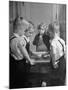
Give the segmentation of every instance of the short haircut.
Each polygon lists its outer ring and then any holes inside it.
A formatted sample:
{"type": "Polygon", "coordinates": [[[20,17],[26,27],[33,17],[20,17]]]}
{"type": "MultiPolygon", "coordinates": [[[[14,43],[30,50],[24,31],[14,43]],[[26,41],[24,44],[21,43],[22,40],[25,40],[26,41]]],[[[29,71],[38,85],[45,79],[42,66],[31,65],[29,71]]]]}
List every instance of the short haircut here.
{"type": "Polygon", "coordinates": [[[50,23],[48,29],[48,31],[50,31],[54,33],[54,24],[52,23],[50,23]]]}
{"type": "Polygon", "coordinates": [[[20,16],[16,17],[14,21],[13,22],[13,31],[14,33],[20,24],[20,21],[24,20],[23,19],[23,17],[18,17],[20,16]]]}
{"type": "Polygon", "coordinates": [[[54,24],[54,28],[56,33],[60,32],[60,23],[57,21],[55,21],[54,24]]]}
{"type": "Polygon", "coordinates": [[[34,25],[32,21],[28,21],[24,19],[22,18],[24,17],[16,17],[13,23],[13,32],[16,33],[21,29],[18,28],[22,27],[23,31],[23,33],[31,29],[28,28],[32,28],[30,27],[34,28],[34,25]]]}
{"type": "Polygon", "coordinates": [[[60,25],[58,21],[55,21],[51,23],[50,22],[48,30],[52,31],[50,32],[56,33],[60,32],[60,25]]]}
{"type": "Polygon", "coordinates": [[[21,26],[24,34],[24,32],[27,28],[28,29],[30,23],[26,20],[22,18],[24,17],[16,17],[13,23],[13,32],[16,33],[20,30],[21,30],[21,26]]]}
{"type": "Polygon", "coordinates": [[[35,26],[33,22],[32,21],[28,21],[31,26],[32,24],[33,28],[35,28],[35,26]]]}
{"type": "Polygon", "coordinates": [[[29,25],[28,28],[24,31],[26,32],[30,30],[30,28],[33,28],[34,30],[35,27],[33,22],[32,21],[28,21],[29,25]]]}
{"type": "Polygon", "coordinates": [[[45,30],[47,26],[46,24],[42,22],[42,23],[39,24],[37,28],[39,30],[43,28],[45,30]]]}

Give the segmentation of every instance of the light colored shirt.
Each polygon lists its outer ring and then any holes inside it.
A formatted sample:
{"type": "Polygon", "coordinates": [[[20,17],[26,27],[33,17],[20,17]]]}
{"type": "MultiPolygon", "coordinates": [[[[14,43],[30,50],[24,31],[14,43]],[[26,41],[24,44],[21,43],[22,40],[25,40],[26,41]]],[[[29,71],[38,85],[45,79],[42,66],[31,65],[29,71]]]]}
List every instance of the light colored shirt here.
{"type": "Polygon", "coordinates": [[[15,59],[16,60],[20,60],[24,58],[24,57],[20,50],[18,46],[20,45],[25,47],[26,45],[26,41],[29,42],[29,37],[28,39],[25,35],[21,36],[17,35],[19,34],[14,33],[14,36],[17,38],[12,39],[11,42],[10,46],[11,48],[12,55],[15,59]]]}
{"type": "Polygon", "coordinates": [[[53,57],[55,61],[59,59],[60,59],[60,56],[61,58],[64,54],[65,50],[65,41],[58,36],[56,34],[54,39],[50,41],[51,45],[50,48],[51,52],[49,53],[51,53],[51,57],[53,57]]]}

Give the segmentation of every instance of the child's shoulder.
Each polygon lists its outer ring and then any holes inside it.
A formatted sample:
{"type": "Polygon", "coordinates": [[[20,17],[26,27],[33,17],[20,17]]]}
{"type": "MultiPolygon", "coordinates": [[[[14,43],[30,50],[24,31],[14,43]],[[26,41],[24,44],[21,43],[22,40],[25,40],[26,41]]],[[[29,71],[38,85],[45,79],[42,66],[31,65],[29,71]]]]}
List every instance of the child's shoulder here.
{"type": "Polygon", "coordinates": [[[65,43],[65,41],[61,38],[60,37],[61,42],[65,43]]]}
{"type": "Polygon", "coordinates": [[[52,39],[54,40],[50,40],[51,46],[54,46],[55,48],[57,41],[56,39],[52,39]]]}

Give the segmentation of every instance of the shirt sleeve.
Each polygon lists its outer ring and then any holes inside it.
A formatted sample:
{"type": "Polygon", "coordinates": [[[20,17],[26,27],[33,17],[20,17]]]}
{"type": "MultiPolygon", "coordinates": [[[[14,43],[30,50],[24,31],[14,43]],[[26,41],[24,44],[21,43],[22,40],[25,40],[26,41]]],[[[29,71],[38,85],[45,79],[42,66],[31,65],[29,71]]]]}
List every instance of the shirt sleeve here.
{"type": "Polygon", "coordinates": [[[56,44],[55,42],[52,42],[51,47],[50,53],[53,61],[54,63],[56,61],[57,55],[56,44]]]}
{"type": "Polygon", "coordinates": [[[56,54],[56,42],[52,42],[51,47],[51,48],[53,52],[53,54],[56,54]]]}
{"type": "Polygon", "coordinates": [[[51,51],[50,52],[52,63],[54,66],[56,61],[55,56],[55,55],[54,51],[55,53],[54,48],[55,47],[51,46],[51,51]]]}
{"type": "Polygon", "coordinates": [[[19,40],[19,44],[24,47],[26,46],[26,42],[24,38],[22,38],[19,40]]]}

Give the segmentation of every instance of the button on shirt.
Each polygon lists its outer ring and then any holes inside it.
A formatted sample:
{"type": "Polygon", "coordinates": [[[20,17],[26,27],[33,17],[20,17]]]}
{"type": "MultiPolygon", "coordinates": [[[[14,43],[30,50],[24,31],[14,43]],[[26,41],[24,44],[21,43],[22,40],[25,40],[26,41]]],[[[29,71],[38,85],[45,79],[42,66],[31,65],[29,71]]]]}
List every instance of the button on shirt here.
{"type": "Polygon", "coordinates": [[[14,33],[14,36],[17,38],[12,39],[11,42],[10,46],[11,48],[11,53],[12,51],[11,55],[16,59],[14,60],[20,60],[24,58],[23,55],[20,50],[18,46],[20,45],[26,47],[26,41],[29,42],[29,37],[28,39],[25,35],[21,36],[17,35],[19,34],[14,33]]]}
{"type": "Polygon", "coordinates": [[[54,36],[56,37],[52,40],[50,40],[51,45],[50,50],[51,50],[50,54],[51,52],[51,57],[54,57],[55,61],[57,60],[64,55],[65,49],[65,44],[64,40],[59,37],[60,36],[54,36]]]}

